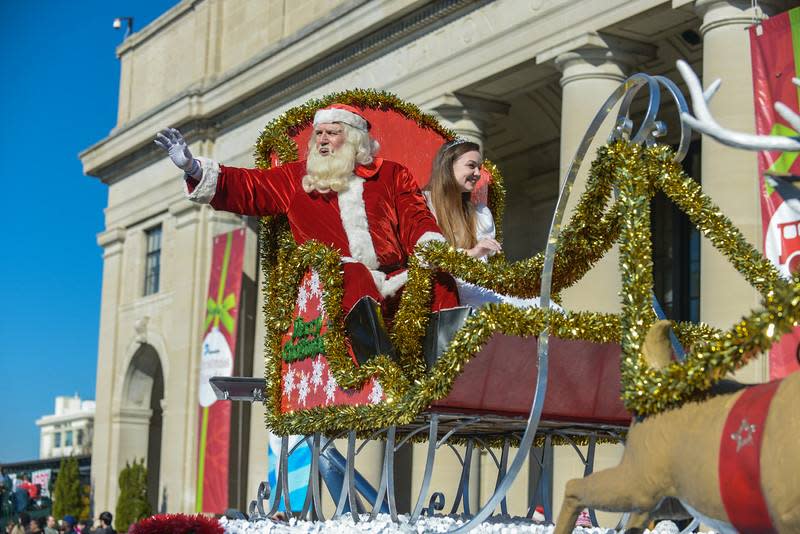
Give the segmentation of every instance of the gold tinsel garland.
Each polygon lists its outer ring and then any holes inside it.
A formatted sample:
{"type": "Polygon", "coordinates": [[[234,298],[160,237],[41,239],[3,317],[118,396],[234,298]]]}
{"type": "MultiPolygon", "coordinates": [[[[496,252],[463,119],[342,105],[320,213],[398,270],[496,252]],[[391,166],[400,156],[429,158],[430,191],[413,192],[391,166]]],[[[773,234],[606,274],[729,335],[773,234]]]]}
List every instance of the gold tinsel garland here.
{"type": "Polygon", "coordinates": [[[400,364],[410,381],[417,381],[424,377],[425,365],[422,353],[422,344],[429,316],[432,293],[432,273],[421,265],[416,256],[410,256],[409,261],[408,279],[401,296],[401,301],[395,316],[391,336],[392,342],[399,356],[400,364]]]}
{"type": "MultiPolygon", "coordinates": [[[[561,234],[554,264],[552,294],[556,294],[581,279],[590,268],[609,250],[619,235],[621,220],[617,201],[607,208],[616,174],[626,163],[624,145],[600,148],[598,157],[592,164],[586,188],[577,205],[570,221],[561,234]]],[[[510,263],[503,257],[498,257],[487,263],[470,257],[443,243],[429,242],[420,252],[420,256],[427,262],[464,280],[500,293],[523,297],[539,296],[544,258],[543,252],[527,260],[510,263]]]]}
{"type": "MultiPolygon", "coordinates": [[[[307,434],[318,431],[333,432],[338,430],[353,429],[366,432],[386,426],[408,424],[432,403],[448,394],[455,378],[467,363],[495,333],[526,337],[536,336],[543,329],[546,314],[550,314],[549,322],[551,335],[564,339],[579,339],[601,343],[618,342],[620,338],[620,324],[618,315],[586,312],[562,314],[536,308],[520,309],[507,304],[488,305],[470,318],[438,362],[423,379],[413,381],[402,395],[392,396],[382,403],[370,405],[322,407],[282,414],[268,409],[269,427],[278,434],[307,434]]],[[[709,335],[709,329],[681,323],[677,328],[678,335],[686,342],[691,343],[709,335]]]]}
{"type": "Polygon", "coordinates": [[[658,146],[643,150],[640,160],[632,151],[629,165],[637,175],[627,184],[621,184],[620,195],[628,210],[620,257],[620,263],[626,287],[624,312],[629,322],[624,332],[622,370],[623,400],[629,409],[641,415],[648,415],[677,407],[686,402],[705,398],[712,385],[769,347],[784,333],[789,331],[800,319],[798,304],[800,286],[796,279],[790,283],[781,279],[776,269],[744,239],[741,233],[672,159],[672,153],[668,148],[658,146]],[[726,332],[710,335],[692,346],[683,362],[675,362],[660,370],[649,367],[640,354],[641,337],[652,322],[652,312],[646,303],[652,283],[651,267],[645,243],[649,243],[649,222],[646,211],[640,200],[642,193],[641,183],[654,184],[684,211],[702,233],[764,297],[764,307],[751,313],[726,332]]]}
{"type": "MultiPolygon", "coordinates": [[[[268,366],[270,427],[280,434],[338,430],[350,428],[366,431],[388,425],[409,423],[430,404],[447,395],[460,370],[494,333],[522,336],[538,336],[549,313],[550,334],[565,339],[623,343],[623,399],[630,410],[645,416],[704,396],[713,383],[741,365],[798,322],[800,315],[800,282],[782,283],[775,269],[758,254],[671,158],[671,152],[663,147],[643,149],[619,143],[600,150],[598,159],[593,163],[590,184],[562,236],[554,276],[554,291],[579,279],[621,234],[620,268],[625,282],[624,319],[614,315],[585,313],[558,314],[539,309],[520,309],[505,305],[486,306],[469,319],[435,367],[426,374],[420,356],[420,344],[427,322],[431,271],[412,259],[407,283],[392,333],[400,358],[400,366],[380,357],[358,370],[349,359],[340,359],[342,346],[334,334],[328,350],[332,368],[340,384],[359,384],[376,373],[387,392],[387,401],[376,405],[326,407],[280,414],[280,365],[268,366]],[[664,191],[755,286],[765,294],[765,306],[724,333],[703,325],[676,324],[676,332],[682,344],[691,348],[685,361],[658,371],[647,366],[639,352],[640,344],[654,318],[649,302],[652,283],[652,266],[649,251],[649,201],[657,187],[664,191]],[[607,208],[613,183],[620,185],[620,199],[607,208]]],[[[536,258],[515,264],[473,262],[445,245],[432,243],[419,252],[426,265],[444,269],[466,280],[520,296],[537,295],[542,260],[536,258]]],[[[304,265],[296,254],[283,255],[288,267],[278,260],[268,278],[268,293],[281,295],[267,320],[278,318],[274,310],[292,307],[304,265]],[[284,283],[296,280],[288,292],[273,286],[280,280],[284,283]]],[[[336,287],[333,260],[314,265],[327,271],[324,284],[336,287]]],[[[267,324],[276,333],[270,346],[288,324],[285,318],[267,324]]],[[[326,308],[331,318],[336,317],[338,300],[326,294],[326,308]]],[[[329,333],[338,329],[331,324],[329,333]]]]}
{"type": "Polygon", "coordinates": [[[620,238],[619,269],[622,281],[621,294],[623,295],[621,321],[622,327],[621,349],[621,382],[625,392],[631,384],[635,384],[643,365],[647,365],[641,355],[641,346],[649,328],[656,319],[651,303],[653,282],[650,222],[650,210],[651,190],[642,160],[640,147],[632,146],[626,153],[628,160],[619,175],[619,196],[621,208],[620,214],[623,221],[620,238]]]}
{"type": "MultiPolygon", "coordinates": [[[[786,301],[774,302],[777,287],[782,287],[783,295],[791,295],[772,264],[747,243],[741,234],[672,158],[672,152],[666,147],[640,148],[619,143],[600,150],[593,167],[594,184],[590,184],[567,229],[563,232],[554,269],[554,291],[561,289],[587,271],[597,257],[591,251],[605,250],[616,237],[607,228],[625,224],[620,263],[621,274],[625,283],[623,315],[626,321],[622,367],[623,400],[631,411],[644,415],[656,413],[691,400],[702,399],[713,384],[729,372],[742,366],[760,350],[764,350],[775,340],[775,335],[791,327],[797,318],[780,314],[791,305],[786,301]],[[725,335],[705,325],[698,325],[695,331],[701,334],[689,341],[679,330],[678,335],[685,346],[694,345],[683,364],[676,363],[659,373],[649,368],[639,353],[641,341],[655,318],[650,302],[652,283],[649,225],[649,202],[657,188],[662,189],[690,218],[699,229],[766,298],[766,309],[756,312],[725,335]],[[603,187],[612,183],[602,179],[608,175],[622,188],[619,201],[604,212],[605,234],[587,239],[574,229],[587,227],[605,203],[603,187]]],[[[421,255],[426,261],[459,277],[505,293],[528,296],[538,291],[539,273],[535,270],[542,262],[537,258],[511,265],[478,263],[442,244],[429,244],[421,255]]]]}

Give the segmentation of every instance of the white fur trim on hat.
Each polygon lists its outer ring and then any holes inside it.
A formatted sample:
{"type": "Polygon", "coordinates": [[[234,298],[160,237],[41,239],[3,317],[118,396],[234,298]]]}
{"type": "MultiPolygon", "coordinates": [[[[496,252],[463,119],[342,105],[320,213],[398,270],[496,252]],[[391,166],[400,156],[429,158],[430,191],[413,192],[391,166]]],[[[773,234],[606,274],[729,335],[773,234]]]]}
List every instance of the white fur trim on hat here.
{"type": "Polygon", "coordinates": [[[220,168],[219,163],[213,160],[201,157],[196,157],[200,164],[202,173],[198,183],[192,192],[189,191],[185,180],[184,183],[184,190],[187,196],[188,200],[198,203],[208,204],[212,201],[216,191],[220,168]]]}
{"type": "Polygon", "coordinates": [[[365,118],[344,109],[333,108],[319,109],[315,114],[313,124],[315,126],[322,123],[333,123],[337,122],[344,123],[367,132],[368,128],[367,122],[365,118]]]}

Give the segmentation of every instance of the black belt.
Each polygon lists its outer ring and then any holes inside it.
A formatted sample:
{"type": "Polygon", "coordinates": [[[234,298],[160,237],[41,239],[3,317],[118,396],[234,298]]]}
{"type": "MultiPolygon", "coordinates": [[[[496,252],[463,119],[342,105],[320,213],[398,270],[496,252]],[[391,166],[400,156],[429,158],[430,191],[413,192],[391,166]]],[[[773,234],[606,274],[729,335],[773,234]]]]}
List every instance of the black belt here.
{"type": "Polygon", "coordinates": [[[387,275],[402,269],[406,268],[405,264],[399,263],[391,265],[383,266],[379,266],[377,270],[382,272],[387,275]]]}

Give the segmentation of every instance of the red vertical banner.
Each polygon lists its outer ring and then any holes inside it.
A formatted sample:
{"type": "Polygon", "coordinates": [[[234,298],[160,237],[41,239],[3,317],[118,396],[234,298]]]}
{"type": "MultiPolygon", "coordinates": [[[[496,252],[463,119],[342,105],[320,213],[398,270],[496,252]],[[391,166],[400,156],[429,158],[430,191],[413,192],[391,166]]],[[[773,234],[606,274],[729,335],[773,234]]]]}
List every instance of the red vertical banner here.
{"type": "Polygon", "coordinates": [[[241,229],[214,237],[211,270],[206,308],[204,335],[201,353],[198,394],[199,410],[199,428],[197,470],[196,512],[223,513],[228,506],[229,450],[231,415],[231,406],[229,402],[218,402],[209,381],[212,376],[231,376],[233,370],[244,254],[245,230],[241,229]]]}
{"type": "MultiPolygon", "coordinates": [[[[798,89],[792,82],[792,78],[800,76],[800,7],[771,18],[750,28],[750,35],[756,126],[757,133],[763,135],[797,136],[798,134],[775,111],[774,104],[779,101],[798,113],[798,89]]],[[[787,278],[800,271],[800,191],[789,182],[800,173],[799,153],[788,153],[761,151],[758,156],[764,253],[778,268],[783,276],[787,278]]],[[[799,368],[800,328],[796,328],[793,332],[784,336],[771,350],[769,359],[770,379],[780,378],[799,368]]]]}

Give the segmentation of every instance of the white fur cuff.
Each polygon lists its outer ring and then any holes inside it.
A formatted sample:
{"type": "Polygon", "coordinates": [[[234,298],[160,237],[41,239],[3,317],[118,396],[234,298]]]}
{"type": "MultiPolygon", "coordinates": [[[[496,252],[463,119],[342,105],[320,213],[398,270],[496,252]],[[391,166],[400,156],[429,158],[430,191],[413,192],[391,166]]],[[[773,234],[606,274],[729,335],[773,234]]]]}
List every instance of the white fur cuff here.
{"type": "Polygon", "coordinates": [[[202,173],[199,182],[192,192],[190,192],[184,180],[184,190],[189,200],[194,202],[206,204],[211,202],[216,192],[217,185],[220,169],[219,163],[213,160],[201,157],[196,157],[200,164],[202,173]]]}
{"type": "Polygon", "coordinates": [[[443,235],[437,232],[429,232],[424,233],[417,241],[415,244],[415,247],[421,244],[431,241],[435,241],[446,242],[446,240],[443,235]]]}

